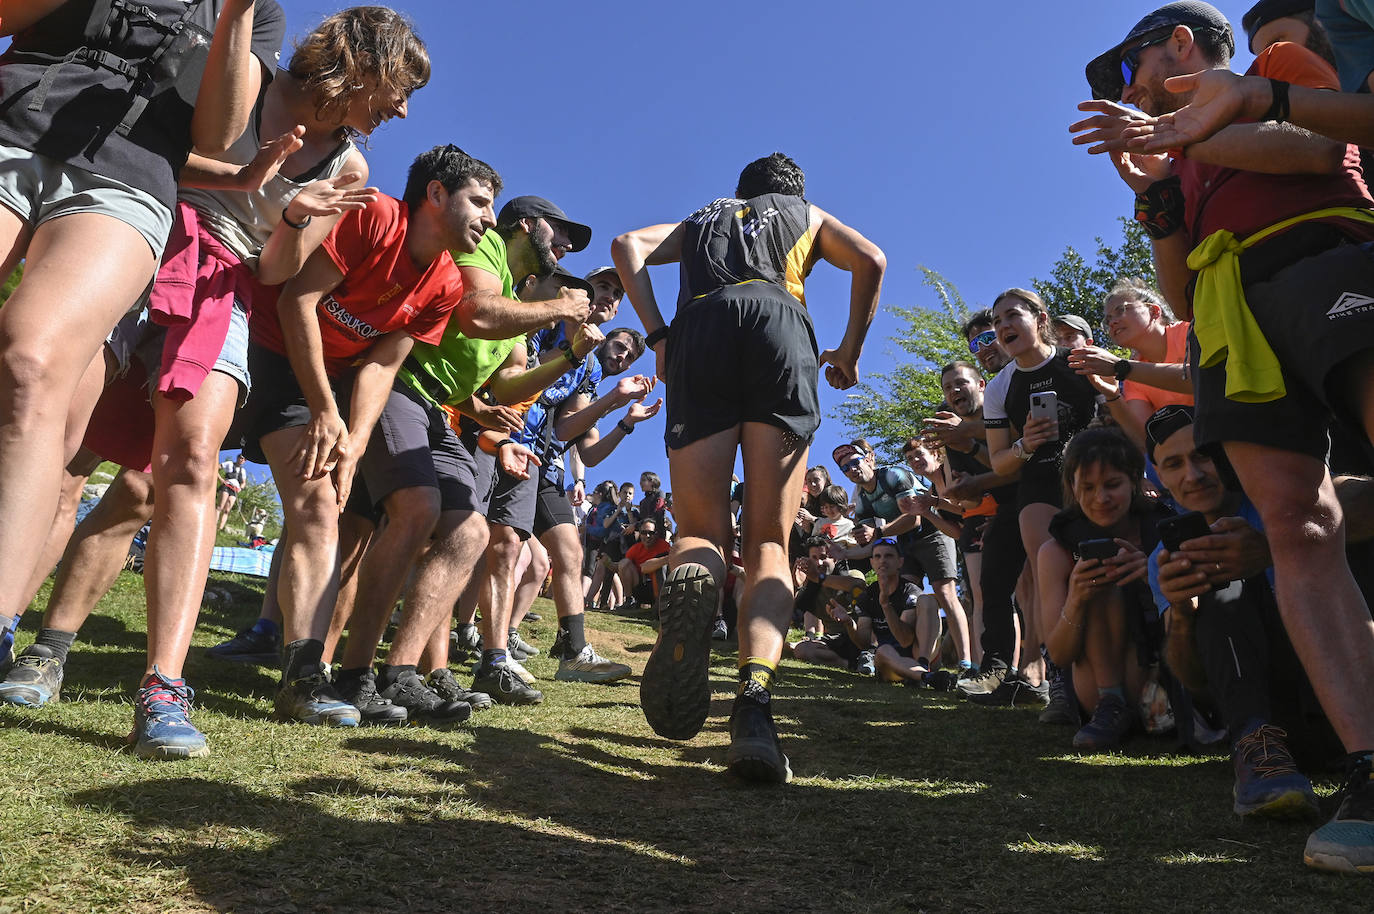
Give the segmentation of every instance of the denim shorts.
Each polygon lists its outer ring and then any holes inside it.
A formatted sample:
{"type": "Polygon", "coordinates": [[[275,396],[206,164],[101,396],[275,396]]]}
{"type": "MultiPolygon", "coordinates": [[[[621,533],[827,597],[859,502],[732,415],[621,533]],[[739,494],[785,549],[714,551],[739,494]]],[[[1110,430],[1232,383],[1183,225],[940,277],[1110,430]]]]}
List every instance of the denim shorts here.
{"type": "Polygon", "coordinates": [[[51,219],[77,213],[96,213],[112,217],[134,228],[145,238],[156,258],[160,260],[172,225],[172,212],[153,196],[114,179],[95,174],[84,169],[17,147],[0,144],[0,204],[13,211],[35,229],[51,219]]]}
{"type": "MultiPolygon", "coordinates": [[[[152,321],[148,309],[144,308],[126,314],[107,337],[106,343],[117,364],[116,374],[121,376],[127,373],[134,357],[140,360],[146,372],[149,391],[155,390],[159,379],[166,333],[166,328],[152,321]]],[[[236,380],[240,386],[239,407],[243,406],[251,389],[251,377],[248,367],[248,325],[247,312],[242,302],[236,299],[231,314],[224,344],[212,370],[228,375],[236,380]]]]}

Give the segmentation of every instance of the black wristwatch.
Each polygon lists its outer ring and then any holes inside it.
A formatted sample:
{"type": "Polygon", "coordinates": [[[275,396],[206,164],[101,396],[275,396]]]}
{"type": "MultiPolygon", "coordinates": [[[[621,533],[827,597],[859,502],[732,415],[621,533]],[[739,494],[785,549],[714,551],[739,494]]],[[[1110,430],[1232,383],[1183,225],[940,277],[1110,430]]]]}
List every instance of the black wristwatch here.
{"type": "Polygon", "coordinates": [[[1122,381],[1126,379],[1130,373],[1133,367],[1133,363],[1126,359],[1120,359],[1113,367],[1112,371],[1113,375],[1118,381],[1122,381]]]}

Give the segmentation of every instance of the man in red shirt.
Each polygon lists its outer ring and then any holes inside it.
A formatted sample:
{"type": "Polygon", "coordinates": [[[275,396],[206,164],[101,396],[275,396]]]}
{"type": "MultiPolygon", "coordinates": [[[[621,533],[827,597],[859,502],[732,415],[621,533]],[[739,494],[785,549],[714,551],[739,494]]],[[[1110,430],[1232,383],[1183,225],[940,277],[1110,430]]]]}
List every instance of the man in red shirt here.
{"type": "Polygon", "coordinates": [[[255,308],[250,327],[250,370],[257,382],[240,419],[249,458],[270,465],[281,495],[287,529],[278,595],[284,619],[285,665],[275,710],[282,718],[329,726],[357,726],[358,709],[342,700],[330,684],[321,655],[338,589],[338,514],[348,500],[355,470],[399,368],[416,340],[437,343],[463,294],[463,281],[449,251],[471,252],[495,220],[492,205],[502,181],[490,166],[465,154],[438,156],[423,154],[413,163],[410,181],[422,180],[426,190],[413,210],[404,202],[382,194],[365,209],[347,214],[283,290],[276,307],[255,308]]]}
{"type": "MultiPolygon", "coordinates": [[[[1374,309],[1364,305],[1374,294],[1374,260],[1366,243],[1374,239],[1374,217],[1355,147],[1282,123],[1288,117],[1287,85],[1337,89],[1329,65],[1301,46],[1281,41],[1259,53],[1250,71],[1274,87],[1272,107],[1255,122],[1237,124],[1165,156],[1124,152],[1123,132],[1184,107],[1192,94],[1165,88],[1167,78],[1228,67],[1235,40],[1223,15],[1207,3],[1188,0],[1168,4],[1141,20],[1122,42],[1090,62],[1086,73],[1096,100],[1079,106],[1096,114],[1072,126],[1078,143],[1096,143],[1090,151],[1109,152],[1121,177],[1136,193],[1136,217],[1151,237],[1159,284],[1177,313],[1193,317],[1189,365],[1196,389],[1195,442],[1201,447],[1220,444],[1263,521],[1272,553],[1277,601],[1285,627],[1331,723],[1350,754],[1350,790],[1333,820],[1310,836],[1305,861],[1322,869],[1374,869],[1374,704],[1374,623],[1352,576],[1344,549],[1344,521],[1326,462],[1332,416],[1366,430],[1374,395],[1374,309]],[[1115,103],[1137,106],[1146,118],[1115,103]]],[[[1222,567],[1203,564],[1195,572],[1212,586],[1229,585],[1222,567]]]]}
{"type": "Polygon", "coordinates": [[[665,565],[670,545],[659,533],[657,520],[651,517],[640,521],[634,543],[626,550],[625,557],[619,564],[619,572],[628,602],[638,599],[643,603],[651,603],[657,591],[656,572],[665,565]],[[646,582],[651,584],[652,590],[646,594],[639,593],[639,588],[646,582]]]}

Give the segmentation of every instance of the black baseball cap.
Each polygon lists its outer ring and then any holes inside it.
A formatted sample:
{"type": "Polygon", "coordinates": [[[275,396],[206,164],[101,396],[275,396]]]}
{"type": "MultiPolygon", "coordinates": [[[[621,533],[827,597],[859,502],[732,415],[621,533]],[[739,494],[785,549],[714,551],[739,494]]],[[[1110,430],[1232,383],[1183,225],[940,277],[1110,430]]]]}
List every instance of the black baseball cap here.
{"type": "Polygon", "coordinates": [[[1234,35],[1228,20],[1217,8],[1201,0],[1179,0],[1161,7],[1140,20],[1117,45],[1095,58],[1086,66],[1085,73],[1094,98],[1118,102],[1124,90],[1124,82],[1121,70],[1121,55],[1127,46],[1146,36],[1156,34],[1179,25],[1213,30],[1224,34],[1230,56],[1234,54],[1234,35]]]}
{"type": "Polygon", "coordinates": [[[531,195],[514,197],[504,205],[498,215],[498,224],[509,225],[522,218],[539,217],[556,220],[566,226],[571,243],[573,252],[582,251],[589,244],[592,234],[591,227],[573,221],[556,205],[544,198],[531,195]]]}
{"type": "Polygon", "coordinates": [[[1194,424],[1194,407],[1183,405],[1166,405],[1150,416],[1145,425],[1146,445],[1147,454],[1153,464],[1156,447],[1181,430],[1194,424]]]}
{"type": "Polygon", "coordinates": [[[1293,16],[1300,13],[1313,11],[1315,7],[1315,0],[1260,0],[1242,18],[1242,27],[1247,36],[1247,47],[1253,52],[1253,45],[1255,34],[1261,27],[1277,19],[1293,16]]]}
{"type": "Polygon", "coordinates": [[[588,280],[578,277],[559,264],[552,272],[551,277],[565,287],[583,290],[588,296],[589,300],[594,300],[596,296],[596,290],[588,280]]]}

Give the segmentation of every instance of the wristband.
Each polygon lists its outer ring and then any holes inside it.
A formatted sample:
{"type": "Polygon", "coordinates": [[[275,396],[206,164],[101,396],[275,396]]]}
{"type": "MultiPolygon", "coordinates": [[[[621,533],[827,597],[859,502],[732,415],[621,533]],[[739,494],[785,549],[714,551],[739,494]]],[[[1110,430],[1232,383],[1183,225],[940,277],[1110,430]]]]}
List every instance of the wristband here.
{"type": "Polygon", "coordinates": [[[517,443],[511,438],[507,438],[500,441],[496,444],[496,450],[499,451],[503,447],[507,445],[513,445],[517,443]]]}
{"type": "Polygon", "coordinates": [[[1170,236],[1183,226],[1185,211],[1185,203],[1180,179],[1177,175],[1153,183],[1143,192],[1136,195],[1134,218],[1151,238],[1157,240],[1170,236]]]}
{"type": "Polygon", "coordinates": [[[667,337],[669,332],[669,326],[665,324],[656,330],[646,335],[644,339],[646,347],[653,348],[659,342],[667,337]]]}
{"type": "Polygon", "coordinates": [[[1272,101],[1268,110],[1260,117],[1260,121],[1267,122],[1284,122],[1288,120],[1290,112],[1289,90],[1290,83],[1271,78],[1269,80],[1272,96],[1272,101]]]}
{"type": "Polygon", "coordinates": [[[1133,363],[1127,359],[1119,359],[1113,367],[1112,372],[1113,376],[1119,381],[1125,380],[1129,375],[1133,368],[1133,363]]]}
{"type": "Polygon", "coordinates": [[[627,435],[632,434],[634,429],[633,425],[628,424],[622,419],[617,422],[617,427],[623,434],[627,435]]]}
{"type": "Polygon", "coordinates": [[[297,230],[302,230],[309,226],[313,217],[307,215],[303,221],[299,223],[291,221],[287,215],[287,211],[288,207],[284,207],[281,216],[281,221],[290,228],[297,230]]]}
{"type": "Polygon", "coordinates": [[[576,355],[570,347],[563,350],[563,354],[572,367],[581,367],[585,359],[576,355]]]}

